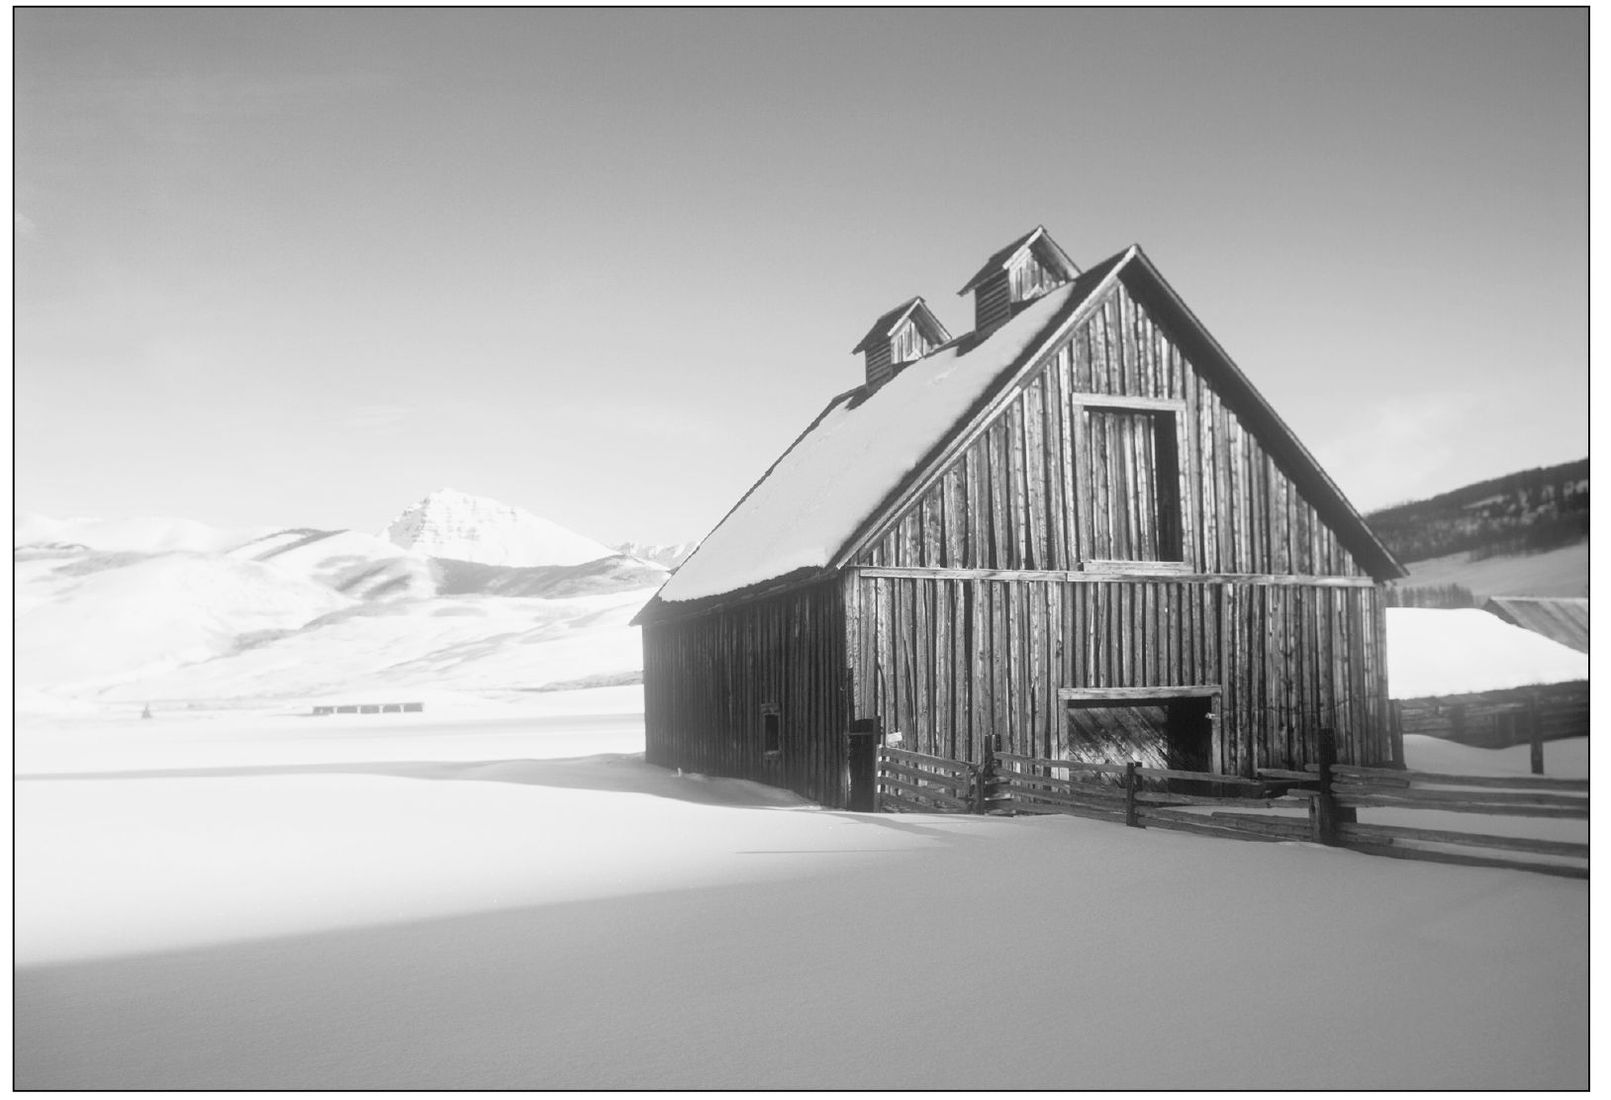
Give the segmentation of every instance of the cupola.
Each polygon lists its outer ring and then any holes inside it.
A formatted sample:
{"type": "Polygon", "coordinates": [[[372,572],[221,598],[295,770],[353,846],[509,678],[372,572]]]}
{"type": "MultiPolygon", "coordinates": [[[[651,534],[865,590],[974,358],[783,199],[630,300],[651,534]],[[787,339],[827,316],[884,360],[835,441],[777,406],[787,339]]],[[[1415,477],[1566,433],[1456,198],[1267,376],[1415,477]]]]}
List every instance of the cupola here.
{"type": "Polygon", "coordinates": [[[952,339],[950,334],[929,309],[921,297],[915,297],[881,315],[851,353],[865,353],[866,379],[869,388],[874,389],[884,384],[905,366],[921,358],[952,339]]]}
{"type": "Polygon", "coordinates": [[[1069,282],[1079,275],[1080,270],[1041,225],[994,253],[958,293],[963,295],[974,291],[976,333],[985,333],[1007,320],[1019,309],[1059,285],[1069,282]]]}

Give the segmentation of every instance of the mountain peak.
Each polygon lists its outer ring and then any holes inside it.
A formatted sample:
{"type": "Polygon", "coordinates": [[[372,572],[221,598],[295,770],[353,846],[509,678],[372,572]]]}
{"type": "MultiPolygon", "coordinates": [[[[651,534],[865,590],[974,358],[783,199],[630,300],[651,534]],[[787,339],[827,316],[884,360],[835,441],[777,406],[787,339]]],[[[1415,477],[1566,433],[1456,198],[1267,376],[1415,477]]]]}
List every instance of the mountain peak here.
{"type": "Polygon", "coordinates": [[[381,535],[393,543],[416,554],[493,565],[516,566],[573,565],[613,556],[616,552],[602,544],[524,510],[490,498],[478,497],[446,487],[430,493],[398,515],[381,535]]]}

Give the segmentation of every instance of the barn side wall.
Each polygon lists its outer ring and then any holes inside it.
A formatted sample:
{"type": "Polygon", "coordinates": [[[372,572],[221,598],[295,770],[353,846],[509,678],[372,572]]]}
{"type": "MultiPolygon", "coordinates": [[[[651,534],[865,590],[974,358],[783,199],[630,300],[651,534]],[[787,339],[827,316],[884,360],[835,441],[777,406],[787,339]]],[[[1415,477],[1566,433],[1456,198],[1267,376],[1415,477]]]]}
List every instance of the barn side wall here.
{"type": "Polygon", "coordinates": [[[1293,480],[1145,308],[1119,283],[1086,321],[1052,351],[1005,410],[883,534],[854,560],[858,565],[1047,570],[1079,569],[1085,561],[1117,556],[1105,551],[1103,499],[1135,480],[1134,450],[1092,440],[1085,410],[1105,397],[1117,403],[1152,403],[1175,420],[1177,481],[1170,488],[1184,568],[1194,572],[1358,576],[1365,572],[1293,480]]]}
{"type": "Polygon", "coordinates": [[[886,731],[901,731],[903,747],[958,759],[980,760],[984,736],[999,733],[1008,751],[1053,758],[1067,757],[1067,709],[1056,693],[1062,688],[1220,685],[1218,755],[1214,771],[1248,775],[1257,767],[1301,767],[1316,760],[1319,728],[1336,728],[1342,762],[1385,763],[1395,757],[1388,721],[1382,592],[1371,584],[1330,585],[1158,579],[986,578],[890,575],[874,570],[854,574],[851,586],[853,673],[856,713],[881,716],[886,731]]]}
{"type": "Polygon", "coordinates": [[[747,778],[790,789],[828,806],[845,805],[847,712],[844,604],[838,580],[691,616],[644,624],[643,632],[647,762],[712,775],[747,778]],[[769,756],[763,750],[763,708],[776,705],[780,721],[781,752],[769,756]]]}

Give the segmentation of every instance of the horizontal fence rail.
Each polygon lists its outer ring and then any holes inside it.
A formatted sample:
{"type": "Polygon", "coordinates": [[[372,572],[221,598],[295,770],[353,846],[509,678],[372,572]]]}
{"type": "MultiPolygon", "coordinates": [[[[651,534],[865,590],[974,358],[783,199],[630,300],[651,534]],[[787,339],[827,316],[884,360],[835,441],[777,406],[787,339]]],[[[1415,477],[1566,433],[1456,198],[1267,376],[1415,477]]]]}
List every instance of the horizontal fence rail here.
{"type": "Polygon", "coordinates": [[[1475,776],[1339,765],[1319,769],[1324,775],[1315,794],[1316,803],[1329,800],[1351,817],[1339,819],[1327,842],[1365,852],[1399,858],[1523,869],[1582,878],[1588,877],[1589,844],[1502,835],[1486,832],[1361,823],[1354,819],[1359,808],[1386,808],[1509,817],[1587,820],[1589,811],[1588,780],[1522,776],[1475,776]]]}
{"type": "Polygon", "coordinates": [[[883,811],[928,812],[971,812],[975,809],[976,765],[882,746],[877,757],[878,808],[883,811]]]}

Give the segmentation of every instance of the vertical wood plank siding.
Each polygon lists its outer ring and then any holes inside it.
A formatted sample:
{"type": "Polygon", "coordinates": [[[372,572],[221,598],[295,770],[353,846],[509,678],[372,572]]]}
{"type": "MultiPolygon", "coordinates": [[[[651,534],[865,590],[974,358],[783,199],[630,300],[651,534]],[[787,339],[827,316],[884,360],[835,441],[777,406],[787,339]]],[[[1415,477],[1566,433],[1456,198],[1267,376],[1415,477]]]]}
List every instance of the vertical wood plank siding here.
{"type": "Polygon", "coordinates": [[[834,579],[802,589],[689,617],[645,624],[643,628],[646,758],[652,764],[714,775],[748,778],[790,789],[826,805],[845,805],[846,734],[849,719],[846,674],[845,585],[834,579]],[[782,752],[769,758],[761,746],[762,705],[777,704],[781,718],[782,752]]]}
{"type": "Polygon", "coordinates": [[[1078,571],[1094,560],[1110,576],[1118,559],[1178,560],[1184,572],[1241,574],[1235,582],[1143,577],[1122,581],[859,577],[854,680],[857,713],[878,714],[917,751],[977,760],[987,733],[1030,755],[1066,753],[1067,723],[1057,688],[1221,684],[1218,770],[1245,774],[1260,766],[1299,767],[1314,760],[1320,727],[1339,730],[1341,759],[1381,763],[1394,755],[1387,726],[1382,594],[1376,588],[1259,583],[1275,576],[1364,576],[1361,568],[1279,465],[1122,283],[1062,345],[1053,349],[1004,410],[856,562],[863,566],[1078,571]],[[1152,486],[1153,472],[1174,473],[1173,484],[1152,486]],[[1124,400],[1167,402],[1139,411],[1124,400]]]}
{"type": "Polygon", "coordinates": [[[1214,768],[1232,775],[1262,767],[1300,768],[1316,759],[1319,728],[1339,730],[1339,760],[1356,764],[1392,759],[1385,707],[1386,676],[1380,639],[1384,603],[1379,589],[1150,579],[1131,581],[988,580],[861,575],[856,580],[852,679],[856,713],[882,716],[886,731],[900,731],[905,749],[959,759],[980,760],[985,735],[1000,734],[1008,751],[1062,758],[1068,751],[1065,711],[1056,697],[1058,688],[1147,687],[1220,685],[1221,755],[1214,768]]]}
{"type": "MultiPolygon", "coordinates": [[[[1395,758],[1387,701],[1384,597],[1285,471],[1171,338],[1120,282],[1059,347],[1054,347],[996,415],[841,574],[806,587],[681,618],[650,621],[644,628],[647,759],[654,764],[765,781],[836,807],[847,803],[846,730],[850,718],[878,716],[909,750],[966,760],[980,760],[986,735],[999,735],[1009,752],[1058,757],[1070,754],[1069,709],[1060,688],[1218,686],[1211,767],[1226,774],[1249,774],[1258,767],[1300,768],[1317,758],[1319,729],[1335,728],[1342,762],[1379,763],[1395,758]],[[770,758],[761,750],[762,705],[781,709],[783,752],[770,758]],[[1179,563],[1127,576],[1121,561],[1145,557],[1179,563]],[[998,570],[988,577],[862,570],[998,570]],[[1365,583],[1319,584],[1326,577],[1363,578],[1365,583]]],[[[1025,269],[982,283],[975,299],[981,318],[1005,319],[1013,289],[1032,289],[1040,275],[1025,269]]]]}
{"type": "Polygon", "coordinates": [[[908,320],[893,333],[889,340],[890,353],[889,358],[893,364],[904,364],[912,362],[927,354],[933,347],[930,341],[926,340],[915,322],[908,320]]]}
{"type": "Polygon", "coordinates": [[[1154,456],[1148,453],[1144,434],[1106,418],[1091,424],[1091,395],[1178,401],[1178,412],[1161,412],[1156,418],[1173,421],[1177,483],[1167,488],[1181,531],[1182,561],[1193,572],[1361,575],[1365,573],[1271,457],[1120,283],[1085,325],[1054,350],[1006,410],[856,563],[885,566],[953,566],[1012,569],[1079,569],[1081,561],[1117,556],[1116,547],[1158,544],[1157,509],[1146,510],[1149,530],[1116,529],[1131,513],[1100,506],[1119,501],[1154,456]],[[966,528],[983,524],[977,548],[969,544],[966,528]],[[1049,422],[1058,428],[1055,438],[1045,432],[1049,422]],[[1055,516],[1047,504],[1061,502],[1055,516]]]}

